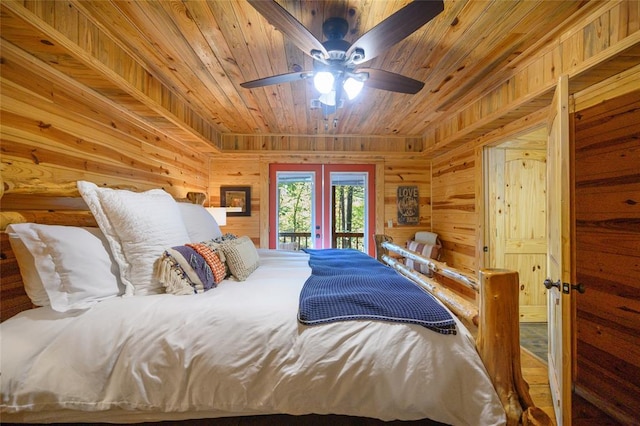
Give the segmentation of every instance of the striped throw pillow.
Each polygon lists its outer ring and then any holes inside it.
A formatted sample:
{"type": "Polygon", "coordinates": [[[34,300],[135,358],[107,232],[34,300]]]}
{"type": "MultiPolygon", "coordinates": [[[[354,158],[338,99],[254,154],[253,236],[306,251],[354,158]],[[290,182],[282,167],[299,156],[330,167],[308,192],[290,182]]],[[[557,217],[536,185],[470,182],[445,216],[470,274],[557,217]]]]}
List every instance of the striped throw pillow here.
{"type": "MultiPolygon", "coordinates": [[[[439,256],[441,245],[431,245],[422,243],[412,240],[409,241],[407,241],[406,249],[416,252],[422,256],[433,259],[437,259],[439,256]]],[[[416,262],[408,258],[405,263],[407,267],[414,269],[419,272],[430,277],[433,275],[432,271],[424,264],[416,262]]]]}

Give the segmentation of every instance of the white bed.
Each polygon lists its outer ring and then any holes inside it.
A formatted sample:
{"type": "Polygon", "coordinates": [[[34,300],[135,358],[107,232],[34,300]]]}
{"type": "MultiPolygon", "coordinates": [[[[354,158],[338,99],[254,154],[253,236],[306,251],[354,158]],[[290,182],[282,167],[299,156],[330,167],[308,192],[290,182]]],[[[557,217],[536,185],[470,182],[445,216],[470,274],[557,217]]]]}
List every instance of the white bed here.
{"type": "Polygon", "coordinates": [[[0,324],[0,414],[3,422],[136,422],[272,414],[334,414],[392,420],[428,419],[455,425],[504,424],[506,414],[468,331],[457,321],[457,335],[440,334],[420,325],[356,319],[306,327],[298,321],[299,295],[311,272],[307,253],[257,250],[249,237],[223,236],[219,227],[202,206],[175,202],[165,191],[155,190],[140,193],[102,188],[87,182],[78,182],[78,189],[100,228],[23,223],[10,225],[7,230],[28,297],[37,308],[19,313],[0,324]],[[233,277],[224,279],[227,267],[233,277]]]}
{"type": "Polygon", "coordinates": [[[110,298],[87,310],[60,313],[44,307],[24,312],[2,323],[2,421],[97,421],[126,422],[281,413],[292,414],[340,414],[392,420],[412,420],[425,418],[456,425],[501,424],[505,421],[503,408],[476,352],[473,339],[459,322],[457,335],[443,335],[417,325],[371,321],[347,321],[308,327],[297,323],[298,297],[302,284],[310,272],[306,254],[278,251],[259,250],[260,266],[244,283],[226,279],[212,291],[190,296],[158,295],[110,298]]]}

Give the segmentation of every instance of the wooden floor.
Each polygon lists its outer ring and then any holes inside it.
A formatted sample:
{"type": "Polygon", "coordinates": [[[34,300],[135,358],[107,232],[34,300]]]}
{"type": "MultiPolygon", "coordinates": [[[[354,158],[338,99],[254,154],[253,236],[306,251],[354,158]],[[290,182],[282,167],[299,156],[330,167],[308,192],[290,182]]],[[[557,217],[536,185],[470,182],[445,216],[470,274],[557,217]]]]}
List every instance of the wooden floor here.
{"type": "MultiPolygon", "coordinates": [[[[550,393],[546,363],[542,361],[527,350],[522,347],[521,356],[523,375],[530,386],[530,393],[536,406],[544,410],[555,423],[555,417],[550,393]]],[[[594,406],[594,405],[574,393],[572,395],[572,426],[621,426],[622,424],[594,406]]]]}
{"type": "Polygon", "coordinates": [[[529,390],[532,398],[536,406],[540,408],[548,414],[555,424],[555,416],[549,388],[548,372],[546,363],[542,361],[526,349],[521,348],[521,365],[524,378],[529,385],[529,390]]]}

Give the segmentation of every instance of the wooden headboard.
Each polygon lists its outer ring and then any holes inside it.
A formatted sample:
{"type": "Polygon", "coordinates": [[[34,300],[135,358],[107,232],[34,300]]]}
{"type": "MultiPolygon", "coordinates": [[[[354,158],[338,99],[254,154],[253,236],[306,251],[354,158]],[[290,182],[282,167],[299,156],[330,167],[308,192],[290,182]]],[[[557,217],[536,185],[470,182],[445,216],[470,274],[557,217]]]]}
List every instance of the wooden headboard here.
{"type": "MultiPolygon", "coordinates": [[[[0,321],[4,321],[20,312],[34,307],[25,291],[18,264],[10,244],[8,234],[4,231],[10,223],[35,223],[57,225],[96,227],[97,223],[83,199],[77,194],[52,195],[47,193],[6,193],[1,197],[0,229],[0,321]]],[[[197,192],[189,192],[186,198],[176,198],[177,201],[201,204],[205,198],[205,194],[197,192]]]]}
{"type": "Polygon", "coordinates": [[[3,321],[13,316],[22,311],[33,308],[33,306],[25,291],[17,261],[10,246],[8,236],[4,231],[0,235],[0,320],[3,321]]]}

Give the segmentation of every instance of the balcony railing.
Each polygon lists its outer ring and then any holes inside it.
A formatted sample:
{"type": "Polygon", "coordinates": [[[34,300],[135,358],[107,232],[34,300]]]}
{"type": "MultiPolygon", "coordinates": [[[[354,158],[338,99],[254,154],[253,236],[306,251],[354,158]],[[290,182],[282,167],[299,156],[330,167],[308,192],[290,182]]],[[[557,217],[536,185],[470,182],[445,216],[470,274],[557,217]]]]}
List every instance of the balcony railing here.
{"type": "Polygon", "coordinates": [[[333,234],[332,247],[339,248],[350,248],[362,251],[364,251],[364,234],[356,232],[337,232],[333,234]]]}
{"type": "MultiPolygon", "coordinates": [[[[309,248],[312,246],[311,233],[307,232],[279,232],[279,249],[298,250],[305,248],[309,248]]],[[[337,232],[333,234],[332,243],[332,247],[337,248],[352,248],[357,250],[364,251],[364,233],[360,232],[337,232]]]]}
{"type": "Polygon", "coordinates": [[[307,232],[279,232],[279,249],[298,250],[311,247],[310,241],[311,233],[307,232]]]}

